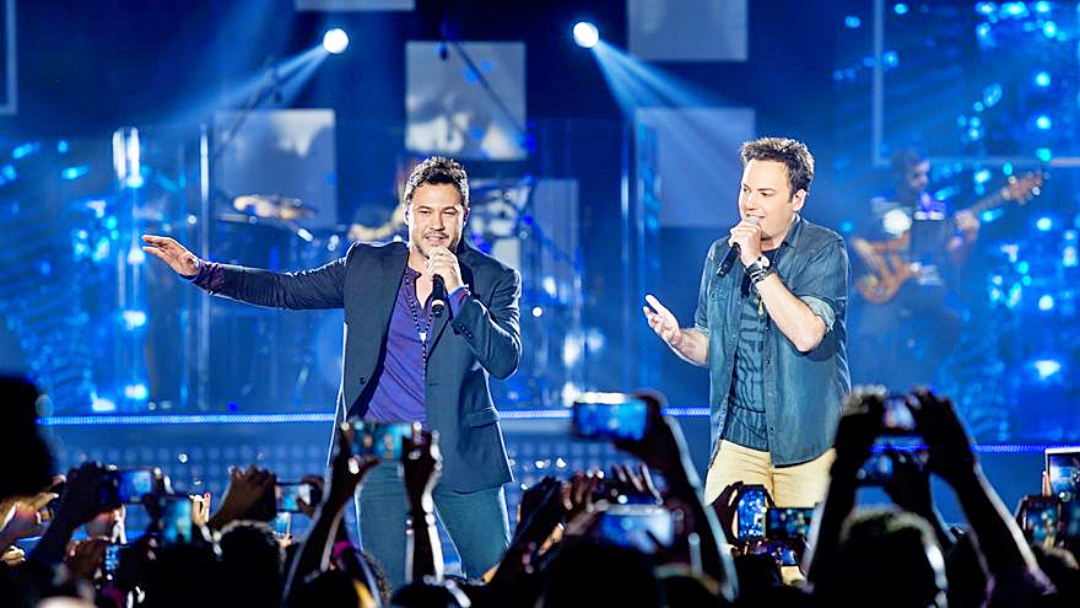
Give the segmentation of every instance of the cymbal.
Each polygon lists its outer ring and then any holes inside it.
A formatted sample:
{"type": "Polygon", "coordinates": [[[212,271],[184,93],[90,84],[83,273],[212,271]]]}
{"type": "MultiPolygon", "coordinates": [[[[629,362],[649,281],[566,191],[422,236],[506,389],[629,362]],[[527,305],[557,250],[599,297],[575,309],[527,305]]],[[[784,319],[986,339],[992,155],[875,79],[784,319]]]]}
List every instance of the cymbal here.
{"type": "Polygon", "coordinates": [[[315,210],[304,205],[299,199],[289,198],[274,194],[268,195],[255,194],[239,196],[233,199],[233,207],[237,210],[261,218],[268,218],[284,220],[292,220],[311,217],[315,215],[315,210]]]}

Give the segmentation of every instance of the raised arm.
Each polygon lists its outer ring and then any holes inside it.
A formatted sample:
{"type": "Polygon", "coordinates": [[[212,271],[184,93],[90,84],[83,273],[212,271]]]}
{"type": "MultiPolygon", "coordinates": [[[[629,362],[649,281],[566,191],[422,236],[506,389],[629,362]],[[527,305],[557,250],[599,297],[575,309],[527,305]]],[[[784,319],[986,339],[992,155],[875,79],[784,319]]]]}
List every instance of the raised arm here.
{"type": "Polygon", "coordinates": [[[162,260],[177,273],[212,294],[259,306],[290,309],[320,309],[341,308],[344,304],[344,283],[346,258],[341,258],[318,268],[296,272],[283,273],[260,269],[212,262],[202,260],[172,238],[154,235],[143,235],[144,251],[162,260]]]}

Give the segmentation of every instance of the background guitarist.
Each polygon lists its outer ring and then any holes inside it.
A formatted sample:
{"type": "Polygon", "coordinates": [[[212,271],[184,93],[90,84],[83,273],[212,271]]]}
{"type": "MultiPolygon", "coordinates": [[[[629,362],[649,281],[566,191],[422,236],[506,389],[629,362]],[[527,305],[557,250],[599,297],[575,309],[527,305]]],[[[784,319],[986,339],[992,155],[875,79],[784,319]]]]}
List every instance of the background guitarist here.
{"type": "Polygon", "coordinates": [[[853,384],[882,384],[894,391],[903,391],[918,383],[933,383],[935,371],[957,342],[962,324],[957,298],[953,297],[960,269],[978,236],[979,222],[970,211],[951,212],[946,202],[936,199],[928,192],[930,164],[927,158],[914,149],[900,149],[891,158],[896,185],[892,192],[871,200],[867,216],[856,236],[850,240],[855,266],[856,293],[853,298],[853,320],[851,369],[853,384]]]}

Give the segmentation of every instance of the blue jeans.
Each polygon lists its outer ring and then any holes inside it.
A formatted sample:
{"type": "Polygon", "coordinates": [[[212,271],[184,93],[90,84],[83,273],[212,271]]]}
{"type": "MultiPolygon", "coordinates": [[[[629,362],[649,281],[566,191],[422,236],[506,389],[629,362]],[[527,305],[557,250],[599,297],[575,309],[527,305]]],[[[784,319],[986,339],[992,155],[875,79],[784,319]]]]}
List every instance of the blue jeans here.
{"type": "MultiPolygon", "coordinates": [[[[509,545],[509,523],[504,491],[501,487],[466,493],[453,492],[438,485],[432,492],[437,514],[459,554],[465,576],[470,579],[476,579],[500,561],[509,545]]],[[[358,511],[361,546],[379,561],[395,589],[405,584],[406,520],[409,511],[407,499],[399,472],[400,465],[384,462],[373,469],[364,481],[355,499],[358,511]]]]}

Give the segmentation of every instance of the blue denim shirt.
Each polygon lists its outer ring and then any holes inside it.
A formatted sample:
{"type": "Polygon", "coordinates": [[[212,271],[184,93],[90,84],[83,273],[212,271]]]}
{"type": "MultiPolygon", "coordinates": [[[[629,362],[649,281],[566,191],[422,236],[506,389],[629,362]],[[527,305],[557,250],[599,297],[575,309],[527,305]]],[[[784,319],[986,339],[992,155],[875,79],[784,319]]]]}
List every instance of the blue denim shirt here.
{"type": "MultiPolygon", "coordinates": [[[[800,353],[769,318],[766,323],[763,362],[763,392],[771,459],[775,466],[793,465],[809,461],[821,455],[832,445],[845,394],[851,389],[847,362],[845,318],[848,291],[849,263],[845,245],[839,234],[796,216],[790,231],[778,251],[773,266],[788,289],[824,321],[826,333],[819,345],[810,352],[800,353]]],[[[734,355],[739,335],[739,287],[744,273],[739,266],[723,277],[718,276],[719,265],[728,249],[726,237],[712,243],[705,262],[694,328],[709,338],[710,395],[713,457],[715,456],[728,411],[728,398],[733,378],[734,355]]]]}

